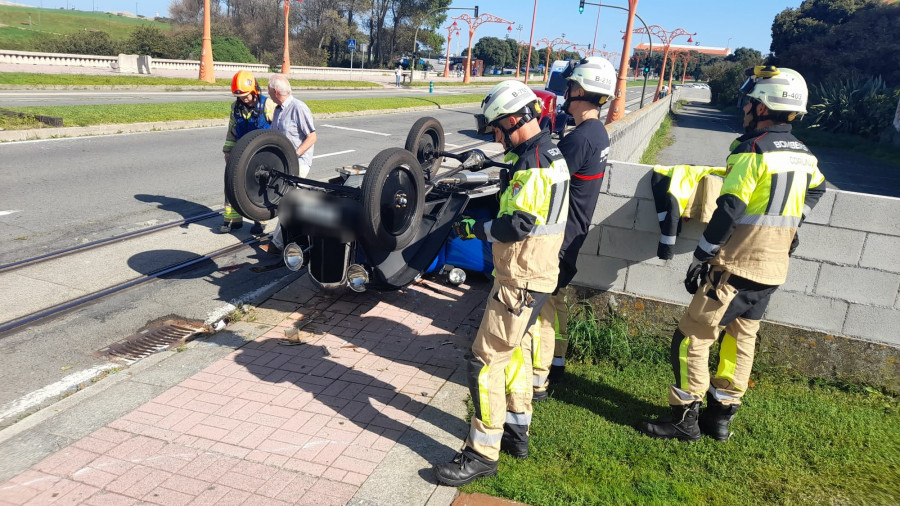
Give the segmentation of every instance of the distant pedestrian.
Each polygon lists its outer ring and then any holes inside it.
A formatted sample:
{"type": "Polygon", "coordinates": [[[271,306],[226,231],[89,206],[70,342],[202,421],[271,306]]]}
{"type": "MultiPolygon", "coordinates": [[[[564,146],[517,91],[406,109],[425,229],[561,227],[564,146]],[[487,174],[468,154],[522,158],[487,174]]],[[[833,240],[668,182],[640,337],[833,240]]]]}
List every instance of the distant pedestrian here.
{"type": "Polygon", "coordinates": [[[398,65],[395,71],[395,77],[396,87],[401,87],[402,70],[402,66],[398,65]]]}
{"type": "MultiPolygon", "coordinates": [[[[317,136],[311,111],[305,103],[292,96],[291,86],[287,78],[280,74],[275,74],[269,79],[268,90],[271,100],[277,104],[272,122],[272,128],[286,135],[294,147],[299,161],[299,177],[308,177],[313,157],[314,145],[317,140],[317,136]]],[[[272,244],[279,250],[283,249],[283,244],[280,223],[272,237],[272,244]]]]}
{"type": "MultiPolygon", "coordinates": [[[[262,95],[257,80],[250,71],[241,70],[234,75],[231,88],[232,94],[236,99],[231,105],[231,110],[228,129],[223,150],[226,163],[237,140],[247,133],[257,129],[269,129],[276,104],[262,95]]],[[[217,231],[221,233],[226,233],[242,227],[242,217],[225,198],[224,223],[217,231]]],[[[254,234],[259,234],[263,233],[263,226],[256,221],[250,231],[254,234]]]]}

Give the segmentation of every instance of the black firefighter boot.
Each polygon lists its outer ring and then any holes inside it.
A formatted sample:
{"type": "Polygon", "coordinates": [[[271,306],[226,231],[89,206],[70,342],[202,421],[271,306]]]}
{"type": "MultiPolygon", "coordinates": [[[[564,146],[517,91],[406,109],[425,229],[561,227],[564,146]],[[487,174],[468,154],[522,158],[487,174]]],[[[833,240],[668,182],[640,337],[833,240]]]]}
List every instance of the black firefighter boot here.
{"type": "Polygon", "coordinates": [[[701,434],[698,424],[699,412],[701,401],[696,401],[690,405],[676,406],[670,406],[672,411],[670,418],[662,418],[641,423],[638,428],[643,433],[651,437],[667,439],[676,439],[684,441],[697,441],[701,438],[701,434]]]}
{"type": "Polygon", "coordinates": [[[529,452],[529,443],[528,426],[504,424],[504,432],[501,441],[501,451],[515,458],[522,459],[527,459],[529,452]]]}
{"type": "Polygon", "coordinates": [[[725,405],[715,400],[711,395],[707,395],[707,407],[699,414],[699,426],[701,433],[710,437],[718,441],[727,441],[732,434],[729,430],[729,425],[739,407],[739,404],[725,405]]]}
{"type": "Polygon", "coordinates": [[[457,454],[452,461],[444,464],[435,464],[434,471],[437,480],[443,484],[455,487],[459,487],[470,483],[476,479],[483,477],[488,477],[496,475],[498,465],[496,461],[490,461],[479,455],[469,448],[465,448],[462,452],[457,454]]]}

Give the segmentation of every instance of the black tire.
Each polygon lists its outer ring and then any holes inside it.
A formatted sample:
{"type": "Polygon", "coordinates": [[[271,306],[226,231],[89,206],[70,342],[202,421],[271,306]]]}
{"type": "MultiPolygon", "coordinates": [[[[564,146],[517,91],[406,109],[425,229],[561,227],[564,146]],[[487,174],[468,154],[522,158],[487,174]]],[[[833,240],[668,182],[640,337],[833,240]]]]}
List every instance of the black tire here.
{"type": "Polygon", "coordinates": [[[430,175],[435,173],[440,167],[444,157],[436,157],[433,153],[445,150],[444,133],[442,126],[437,119],[430,117],[423,117],[416,121],[411,128],[406,139],[405,149],[413,154],[426,174],[430,175]]]}
{"type": "Polygon", "coordinates": [[[418,232],[424,211],[425,185],[422,168],[412,153],[402,148],[389,148],[379,152],[368,166],[362,185],[362,223],[360,233],[365,244],[371,249],[390,252],[406,247],[413,241],[418,232]],[[404,203],[398,206],[398,201],[402,198],[404,203]]]}
{"type": "Polygon", "coordinates": [[[267,180],[260,181],[256,174],[257,169],[263,168],[272,171],[277,171],[295,176],[299,176],[299,162],[294,147],[288,138],[281,133],[273,130],[254,130],[241,137],[236,143],[229,156],[225,172],[225,193],[229,203],[244,217],[258,221],[273,219],[277,214],[278,204],[283,196],[291,189],[291,185],[283,179],[276,178],[267,185],[267,180]]]}

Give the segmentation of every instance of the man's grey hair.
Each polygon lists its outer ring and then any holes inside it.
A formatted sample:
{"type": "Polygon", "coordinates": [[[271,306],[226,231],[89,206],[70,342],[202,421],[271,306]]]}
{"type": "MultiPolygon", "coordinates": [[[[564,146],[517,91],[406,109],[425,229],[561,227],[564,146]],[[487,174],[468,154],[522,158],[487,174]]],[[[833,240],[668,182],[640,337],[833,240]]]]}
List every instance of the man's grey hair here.
{"type": "Polygon", "coordinates": [[[288,80],[284,75],[278,74],[274,74],[269,78],[268,86],[276,91],[280,94],[287,95],[291,95],[292,91],[291,86],[288,80]]]}

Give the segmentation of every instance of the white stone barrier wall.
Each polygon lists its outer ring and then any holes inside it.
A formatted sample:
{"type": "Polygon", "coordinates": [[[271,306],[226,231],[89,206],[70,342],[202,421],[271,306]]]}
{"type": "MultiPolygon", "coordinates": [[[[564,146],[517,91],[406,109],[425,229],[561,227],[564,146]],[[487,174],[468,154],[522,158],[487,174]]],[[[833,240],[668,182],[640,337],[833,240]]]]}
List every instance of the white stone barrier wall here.
{"type": "Polygon", "coordinates": [[[0,64],[46,65],[63,66],[77,66],[86,67],[109,68],[114,67],[118,62],[118,57],[114,56],[83,55],[71,54],[29,52],[0,49],[0,64]]]}
{"type": "MultiPolygon", "coordinates": [[[[900,347],[900,263],[897,252],[900,248],[900,199],[834,190],[828,190],[800,229],[800,245],[792,258],[787,281],[773,296],[764,320],[900,347]]],[[[614,161],[607,169],[603,191],[593,215],[591,230],[579,256],[575,284],[600,289],[617,291],[687,305],[691,299],[683,285],[685,274],[705,225],[694,220],[687,222],[677,240],[675,257],[668,261],[657,259],[656,252],[660,233],[650,186],[652,166],[614,161]]]]}

